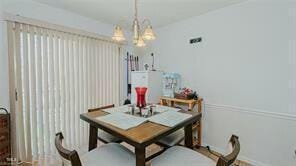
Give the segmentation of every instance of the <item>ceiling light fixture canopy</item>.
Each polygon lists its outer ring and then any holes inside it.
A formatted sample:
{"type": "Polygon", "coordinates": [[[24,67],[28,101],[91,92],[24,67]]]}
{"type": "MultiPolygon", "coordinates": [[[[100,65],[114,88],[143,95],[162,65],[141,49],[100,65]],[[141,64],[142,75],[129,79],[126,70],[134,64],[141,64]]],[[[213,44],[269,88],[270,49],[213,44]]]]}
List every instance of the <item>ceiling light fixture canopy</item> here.
{"type": "MultiPolygon", "coordinates": [[[[135,0],[135,11],[132,29],[133,29],[133,44],[137,46],[138,47],[142,47],[146,46],[145,42],[144,40],[148,41],[149,40],[153,40],[156,38],[154,33],[152,27],[151,23],[149,19],[144,19],[142,23],[143,26],[147,23],[144,31],[143,34],[141,33],[140,24],[138,20],[138,11],[137,0],[135,0]]],[[[114,40],[119,42],[125,40],[121,27],[117,25],[118,26],[115,26],[114,34],[112,38],[114,40]]]]}

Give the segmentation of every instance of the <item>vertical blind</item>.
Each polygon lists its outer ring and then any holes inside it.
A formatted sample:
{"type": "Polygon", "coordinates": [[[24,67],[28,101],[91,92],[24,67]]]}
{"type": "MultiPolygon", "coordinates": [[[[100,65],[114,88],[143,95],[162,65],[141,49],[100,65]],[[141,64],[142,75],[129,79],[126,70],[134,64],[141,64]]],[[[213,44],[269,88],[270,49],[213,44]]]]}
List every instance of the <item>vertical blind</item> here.
{"type": "Polygon", "coordinates": [[[30,160],[55,153],[54,141],[55,133],[60,131],[64,133],[66,145],[74,149],[80,147],[88,142],[88,125],[79,119],[80,114],[86,112],[89,108],[93,108],[109,104],[113,104],[118,105],[120,100],[120,47],[118,44],[86,36],[14,22],[8,22],[8,30],[11,91],[15,91],[11,97],[15,98],[13,107],[15,110],[14,117],[16,125],[15,130],[17,155],[20,160],[30,160]]]}

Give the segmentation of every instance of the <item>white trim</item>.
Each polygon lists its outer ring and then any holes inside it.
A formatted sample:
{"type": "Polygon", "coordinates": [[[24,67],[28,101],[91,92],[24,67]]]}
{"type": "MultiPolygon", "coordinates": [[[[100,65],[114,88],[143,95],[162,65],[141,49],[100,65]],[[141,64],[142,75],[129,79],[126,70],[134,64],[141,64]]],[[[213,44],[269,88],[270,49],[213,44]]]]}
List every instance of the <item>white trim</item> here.
{"type": "Polygon", "coordinates": [[[206,107],[219,108],[223,108],[228,111],[233,111],[245,113],[253,114],[261,116],[266,116],[274,118],[284,119],[287,120],[296,121],[296,115],[290,114],[281,113],[277,113],[269,111],[257,109],[242,107],[228,105],[224,105],[216,104],[206,103],[205,105],[206,107]]]}
{"type": "Polygon", "coordinates": [[[18,157],[17,152],[18,152],[17,143],[17,134],[16,129],[17,131],[16,120],[16,96],[15,89],[16,91],[15,78],[14,57],[15,58],[14,54],[15,49],[14,51],[13,35],[12,30],[11,31],[12,25],[9,23],[7,23],[5,27],[5,33],[7,36],[6,40],[7,46],[6,44],[7,49],[9,73],[9,94],[11,121],[11,139],[12,145],[11,150],[11,155],[17,158],[18,157]]]}
{"type": "Polygon", "coordinates": [[[25,17],[17,15],[15,15],[7,13],[3,13],[2,18],[6,21],[10,21],[17,22],[25,24],[33,25],[35,26],[58,31],[65,32],[73,34],[77,34],[105,41],[115,43],[121,45],[127,45],[127,43],[126,41],[122,42],[116,42],[113,40],[108,36],[102,35],[95,33],[86,31],[79,29],[72,28],[64,26],[51,23],[43,21],[25,17]]]}

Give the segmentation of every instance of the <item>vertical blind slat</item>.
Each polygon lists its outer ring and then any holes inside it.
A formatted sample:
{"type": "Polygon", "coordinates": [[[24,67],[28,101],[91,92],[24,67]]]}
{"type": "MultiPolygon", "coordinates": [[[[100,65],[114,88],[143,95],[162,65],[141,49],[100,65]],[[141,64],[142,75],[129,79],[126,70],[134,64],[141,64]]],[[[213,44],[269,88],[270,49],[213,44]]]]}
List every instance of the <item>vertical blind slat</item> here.
{"type": "Polygon", "coordinates": [[[65,55],[65,42],[64,35],[61,34],[59,45],[60,49],[59,51],[60,63],[60,82],[61,100],[60,98],[61,106],[60,118],[61,131],[65,134],[66,127],[65,126],[66,120],[65,113],[66,109],[65,88],[65,61],[64,63],[65,55]]]}
{"type": "MultiPolygon", "coordinates": [[[[104,93],[106,97],[105,105],[106,104],[110,103],[109,102],[109,84],[105,82],[104,82],[105,84],[106,92],[104,93]]],[[[105,58],[106,64],[110,63],[109,62],[109,49],[107,44],[105,44],[105,58]]],[[[104,67],[105,70],[104,75],[104,77],[105,75],[104,80],[108,80],[109,70],[109,65],[106,65],[104,67]]]]}
{"type": "Polygon", "coordinates": [[[117,82],[116,84],[116,79],[115,79],[117,74],[116,71],[116,65],[115,67],[116,61],[116,46],[112,44],[112,55],[111,53],[112,59],[111,58],[112,68],[112,84],[113,82],[112,87],[113,87],[112,90],[112,99],[117,106],[117,99],[116,86],[117,82]]]}
{"type": "MultiPolygon", "coordinates": [[[[79,114],[83,113],[83,99],[82,95],[83,91],[82,90],[82,69],[81,65],[82,61],[82,40],[80,36],[78,39],[78,60],[77,65],[78,71],[78,93],[78,100],[79,104],[78,111],[79,109],[79,114]]],[[[83,121],[79,120],[79,116],[78,115],[79,127],[78,135],[79,137],[79,145],[83,145],[83,133],[82,135],[83,129],[82,122],[83,121]]]]}
{"type": "Polygon", "coordinates": [[[74,100],[75,104],[75,117],[74,124],[75,122],[75,127],[77,130],[75,132],[75,144],[78,145],[79,145],[79,140],[80,142],[79,135],[80,132],[79,127],[79,99],[78,101],[79,95],[79,86],[78,88],[79,77],[78,58],[77,60],[78,56],[79,47],[78,44],[78,36],[75,36],[74,41],[74,71],[74,82],[75,96],[74,100]]]}
{"type": "MultiPolygon", "coordinates": [[[[15,35],[15,42],[16,40],[15,47],[15,57],[16,75],[16,79],[17,83],[16,86],[18,94],[17,97],[16,113],[19,115],[16,120],[17,120],[17,133],[18,151],[18,155],[21,159],[25,159],[26,157],[25,151],[24,132],[22,129],[24,125],[23,106],[24,106],[22,92],[23,94],[22,75],[22,70],[23,66],[21,54],[21,35],[15,35]]],[[[18,23],[16,26],[16,34],[20,34],[20,26],[18,23]]]]}
{"type": "MultiPolygon", "coordinates": [[[[36,48],[36,57],[37,71],[36,69],[37,75],[37,80],[36,84],[37,88],[37,106],[38,104],[37,111],[37,116],[38,116],[37,120],[37,124],[41,124],[44,125],[43,116],[44,109],[43,104],[43,91],[42,78],[43,74],[42,63],[43,60],[42,53],[41,30],[40,28],[37,28],[36,39],[37,37],[36,48]]],[[[42,127],[38,127],[38,135],[37,137],[38,139],[39,153],[42,157],[44,154],[44,128],[42,127]]]]}
{"type": "Polygon", "coordinates": [[[103,83],[103,79],[102,75],[103,71],[102,72],[103,66],[102,60],[103,52],[103,44],[100,40],[99,43],[99,59],[98,64],[99,70],[98,74],[99,72],[99,82],[98,80],[99,88],[99,104],[101,107],[104,103],[103,102],[103,87],[102,89],[103,84],[101,83],[103,83]]]}
{"type": "Polygon", "coordinates": [[[99,85],[99,89],[98,94],[99,92],[99,98],[98,103],[100,106],[104,104],[102,103],[103,95],[103,87],[102,85],[103,79],[102,75],[103,71],[102,72],[103,67],[102,65],[103,63],[102,58],[103,54],[102,43],[101,41],[98,41],[99,52],[98,55],[99,59],[98,57],[98,67],[99,67],[98,71],[99,75],[99,79],[97,83],[99,85]]]}
{"type": "Polygon", "coordinates": [[[69,75],[69,94],[69,125],[70,133],[69,138],[70,136],[71,147],[74,147],[75,143],[74,145],[75,137],[73,131],[73,127],[76,127],[73,124],[74,118],[73,120],[74,110],[74,102],[73,100],[75,96],[74,95],[75,93],[73,83],[74,85],[73,79],[73,75],[74,73],[73,68],[74,70],[73,57],[73,38],[70,34],[69,36],[69,69],[68,67],[69,75]]]}
{"type": "Polygon", "coordinates": [[[118,51],[116,55],[117,56],[116,61],[116,72],[118,73],[116,78],[117,82],[116,88],[118,89],[116,90],[118,103],[119,105],[122,101],[121,100],[121,85],[123,85],[122,82],[123,84],[122,73],[123,73],[121,69],[122,69],[122,65],[121,64],[123,63],[122,59],[124,60],[124,58],[122,58],[121,60],[121,48],[117,46],[117,48],[116,48],[118,51]]]}
{"type": "Polygon", "coordinates": [[[68,146],[71,146],[70,142],[71,132],[69,129],[71,127],[70,124],[70,89],[69,71],[69,39],[67,34],[65,34],[65,49],[64,47],[65,53],[65,74],[64,72],[65,80],[65,105],[66,103],[65,112],[65,138],[68,143],[68,146]]]}
{"type": "MultiPolygon", "coordinates": [[[[87,109],[87,93],[88,95],[87,90],[88,92],[87,85],[87,74],[86,61],[87,63],[86,58],[87,51],[86,48],[86,38],[83,38],[83,53],[82,58],[83,56],[82,67],[83,71],[81,72],[85,73],[83,75],[83,80],[84,80],[82,84],[84,94],[83,92],[83,107],[84,111],[87,111],[88,107],[87,109]]],[[[87,139],[87,124],[85,123],[83,124],[84,138],[87,139]]]]}
{"type": "MultiPolygon", "coordinates": [[[[106,83],[105,79],[106,81],[106,64],[108,63],[102,63],[102,68],[103,66],[102,71],[103,73],[102,76],[103,83],[102,81],[103,90],[102,92],[104,96],[103,96],[102,100],[104,106],[105,105],[107,104],[106,100],[107,96],[106,94],[107,90],[106,90],[107,88],[106,83]]],[[[106,46],[104,42],[102,45],[103,49],[102,58],[103,59],[102,62],[107,62],[106,59],[106,46]]]]}
{"type": "MultiPolygon", "coordinates": [[[[49,104],[49,90],[48,92],[49,86],[48,82],[49,78],[48,72],[49,73],[48,69],[49,63],[48,65],[49,60],[48,49],[47,30],[43,30],[42,43],[42,47],[39,49],[42,49],[42,57],[43,57],[42,61],[42,65],[43,79],[41,76],[41,80],[43,81],[43,90],[44,95],[42,95],[43,99],[43,101],[44,107],[43,105],[44,113],[43,117],[44,121],[44,138],[41,139],[44,140],[44,150],[46,154],[49,154],[49,148],[50,144],[49,141],[50,131],[49,126],[50,122],[49,120],[50,116],[48,116],[49,114],[50,105],[49,104]]],[[[43,121],[40,122],[43,123],[43,121]]]]}
{"type": "Polygon", "coordinates": [[[32,120],[31,125],[33,130],[31,130],[32,134],[31,132],[32,139],[31,137],[32,142],[32,146],[33,150],[32,154],[33,156],[37,156],[38,152],[37,135],[37,129],[36,131],[37,125],[37,112],[36,91],[36,70],[37,72],[36,64],[35,41],[36,43],[35,36],[35,28],[31,26],[29,27],[30,31],[29,33],[30,37],[30,82],[30,91],[31,97],[30,95],[31,100],[31,104],[32,120]]]}
{"type": "Polygon", "coordinates": [[[91,53],[90,48],[91,50],[90,46],[91,48],[90,44],[90,40],[91,39],[87,38],[87,57],[86,55],[87,61],[87,83],[88,95],[87,93],[88,100],[88,104],[87,108],[92,108],[91,101],[92,98],[91,93],[92,95],[91,90],[92,92],[91,85],[91,65],[90,67],[91,61],[91,53]]]}
{"type": "Polygon", "coordinates": [[[69,84],[69,106],[70,104],[69,111],[69,115],[70,119],[69,123],[70,127],[69,126],[70,132],[70,136],[69,134],[70,139],[71,147],[75,147],[75,137],[74,133],[73,128],[75,128],[74,121],[74,110],[75,112],[74,106],[75,108],[74,103],[75,94],[74,83],[74,63],[74,57],[73,52],[74,54],[73,47],[73,36],[69,35],[69,69],[68,67],[69,75],[69,81],[70,79],[68,86],[69,84]]]}
{"type": "Polygon", "coordinates": [[[56,33],[54,36],[54,65],[55,63],[54,72],[53,70],[55,77],[55,84],[54,82],[55,86],[56,84],[54,93],[55,95],[55,118],[54,123],[56,124],[54,133],[57,133],[59,130],[60,132],[60,112],[63,111],[59,108],[61,108],[60,101],[61,92],[60,87],[60,80],[59,82],[60,76],[60,68],[59,63],[60,65],[59,56],[59,51],[60,51],[58,34],[56,31],[56,33]]]}
{"type": "MultiPolygon", "coordinates": [[[[14,23],[10,22],[7,23],[8,41],[8,49],[9,57],[8,55],[9,61],[9,84],[10,90],[9,94],[10,98],[10,105],[11,113],[12,117],[11,118],[12,122],[15,122],[16,120],[16,95],[15,91],[16,89],[16,80],[15,61],[15,31],[13,27],[14,25],[14,23]]],[[[13,143],[12,142],[11,152],[12,156],[16,156],[17,158],[17,137],[16,132],[17,128],[16,123],[12,123],[11,124],[11,140],[13,143]]]]}
{"type": "Polygon", "coordinates": [[[75,127],[76,129],[76,105],[75,101],[76,97],[75,80],[75,45],[75,36],[73,36],[71,35],[71,52],[70,56],[71,58],[70,65],[71,63],[70,67],[71,85],[70,83],[71,88],[70,92],[71,98],[71,111],[70,109],[71,115],[71,126],[74,126],[71,128],[71,132],[72,140],[71,139],[72,145],[75,149],[76,147],[76,142],[77,138],[76,137],[76,133],[74,129],[75,127]]]}
{"type": "Polygon", "coordinates": [[[96,99],[96,83],[95,85],[96,77],[96,73],[95,69],[96,71],[95,66],[96,66],[95,59],[95,42],[93,38],[91,41],[91,48],[92,46],[91,51],[92,51],[91,56],[92,54],[91,59],[92,57],[91,64],[92,68],[91,72],[92,74],[91,78],[93,79],[91,80],[92,86],[92,107],[94,108],[96,107],[95,103],[96,103],[95,97],[96,99]]]}
{"type": "Polygon", "coordinates": [[[24,121],[25,119],[25,132],[26,152],[26,156],[27,160],[31,160],[32,158],[31,138],[31,128],[30,124],[31,120],[30,98],[30,84],[29,79],[30,75],[29,68],[29,57],[28,30],[29,26],[25,25],[23,27],[23,43],[23,62],[24,66],[23,77],[24,100],[25,104],[24,112],[25,116],[24,121]]]}
{"type": "Polygon", "coordinates": [[[74,146],[74,142],[75,138],[73,137],[75,137],[72,129],[76,126],[73,125],[73,111],[76,111],[72,108],[74,108],[73,104],[74,104],[73,100],[75,91],[74,92],[73,81],[73,72],[74,74],[73,68],[74,70],[73,63],[73,39],[71,35],[69,35],[69,68],[68,66],[69,81],[68,86],[69,84],[69,93],[68,91],[69,99],[69,122],[70,136],[69,134],[70,140],[70,146],[72,147],[74,146]]]}
{"type": "Polygon", "coordinates": [[[115,98],[118,105],[120,104],[120,100],[119,102],[120,97],[119,94],[120,94],[119,83],[120,83],[119,78],[120,80],[119,75],[120,74],[119,67],[119,47],[117,46],[115,46],[115,56],[114,54],[115,58],[115,72],[116,74],[114,79],[116,80],[116,84],[114,85],[116,90],[115,91],[114,93],[116,93],[116,98],[115,98]]]}
{"type": "Polygon", "coordinates": [[[110,45],[108,44],[106,44],[106,52],[107,50],[106,55],[106,61],[108,65],[106,67],[106,81],[107,79],[109,83],[106,85],[107,89],[106,95],[107,97],[107,104],[111,102],[110,99],[111,98],[110,95],[110,86],[111,82],[110,77],[111,79],[110,71],[111,65],[110,63],[109,65],[110,61],[110,45]]]}
{"type": "Polygon", "coordinates": [[[98,93],[99,95],[98,85],[97,81],[98,83],[98,45],[96,40],[94,41],[95,43],[95,61],[94,59],[95,67],[94,65],[95,69],[95,107],[99,107],[100,106],[98,102],[99,100],[98,93]]]}
{"type": "Polygon", "coordinates": [[[123,103],[124,102],[123,99],[124,101],[123,96],[126,94],[123,91],[123,81],[124,83],[123,77],[123,73],[125,73],[125,71],[123,65],[123,64],[127,64],[123,61],[125,61],[125,56],[122,56],[122,49],[119,45],[118,48],[118,74],[119,74],[118,78],[119,80],[118,85],[119,93],[118,91],[119,95],[118,93],[119,100],[118,98],[119,103],[123,103]]]}
{"type": "Polygon", "coordinates": [[[49,97],[50,105],[49,109],[50,125],[49,124],[50,133],[48,142],[50,143],[50,152],[53,152],[54,150],[54,144],[55,126],[56,124],[54,120],[55,118],[55,84],[54,69],[56,66],[54,62],[54,51],[53,36],[52,31],[48,31],[48,50],[49,64],[48,68],[49,74],[49,97]]]}
{"type": "Polygon", "coordinates": [[[112,54],[110,55],[111,57],[111,65],[112,63],[111,71],[112,75],[111,76],[112,85],[110,86],[112,87],[111,90],[112,88],[111,94],[113,102],[113,103],[117,105],[116,96],[117,96],[115,92],[116,89],[115,84],[116,86],[116,82],[114,78],[116,77],[115,68],[115,61],[116,57],[114,56],[115,54],[116,53],[114,48],[115,48],[113,44],[112,45],[112,54]]]}
{"type": "Polygon", "coordinates": [[[111,63],[112,61],[112,57],[113,59],[112,54],[113,49],[112,51],[112,45],[110,45],[109,48],[109,56],[108,54],[109,60],[109,65],[110,63],[109,68],[109,75],[108,73],[110,83],[109,86],[109,101],[110,99],[109,103],[114,102],[113,99],[113,94],[112,96],[113,88],[112,89],[113,82],[112,78],[113,76],[113,72],[112,74],[113,70],[113,64],[111,63]]]}

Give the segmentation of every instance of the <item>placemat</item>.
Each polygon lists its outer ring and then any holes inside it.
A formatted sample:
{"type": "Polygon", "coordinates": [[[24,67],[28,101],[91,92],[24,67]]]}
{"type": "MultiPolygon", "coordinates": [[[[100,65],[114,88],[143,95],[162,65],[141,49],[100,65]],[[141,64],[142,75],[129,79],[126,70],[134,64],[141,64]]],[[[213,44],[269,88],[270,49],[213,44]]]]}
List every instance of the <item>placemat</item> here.
{"type": "Polygon", "coordinates": [[[129,129],[137,126],[141,124],[146,122],[147,120],[147,119],[139,117],[136,117],[131,115],[119,113],[112,113],[114,114],[110,114],[103,116],[95,118],[98,120],[109,124],[122,129],[124,130],[128,130],[129,129]]]}

